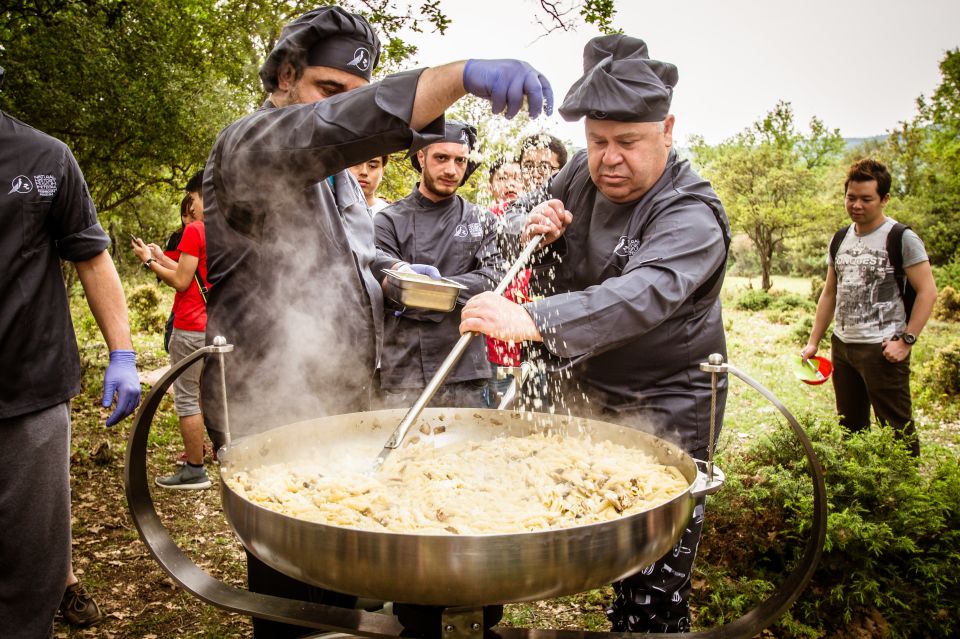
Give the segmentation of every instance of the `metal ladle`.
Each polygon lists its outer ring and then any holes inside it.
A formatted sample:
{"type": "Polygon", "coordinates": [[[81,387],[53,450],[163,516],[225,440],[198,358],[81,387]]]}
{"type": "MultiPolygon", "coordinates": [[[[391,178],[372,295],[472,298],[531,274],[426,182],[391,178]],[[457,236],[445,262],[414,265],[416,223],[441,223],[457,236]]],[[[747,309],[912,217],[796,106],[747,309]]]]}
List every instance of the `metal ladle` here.
{"type": "MultiPolygon", "coordinates": [[[[379,470],[392,451],[400,446],[409,429],[442,385],[454,367],[465,352],[471,340],[477,333],[469,332],[463,334],[426,386],[416,401],[387,441],[374,463],[373,472],[379,470]]],[[[502,295],[539,246],[544,237],[543,233],[539,234],[530,239],[498,285],[493,292],[497,295],[502,295]]]]}

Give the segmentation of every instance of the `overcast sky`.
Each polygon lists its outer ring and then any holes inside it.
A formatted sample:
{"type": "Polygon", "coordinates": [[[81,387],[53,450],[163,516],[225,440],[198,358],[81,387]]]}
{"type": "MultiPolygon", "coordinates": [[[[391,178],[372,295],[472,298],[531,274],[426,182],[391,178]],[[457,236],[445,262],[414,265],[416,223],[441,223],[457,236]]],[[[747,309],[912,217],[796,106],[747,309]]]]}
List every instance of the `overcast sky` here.
{"type": "MultiPolygon", "coordinates": [[[[947,50],[960,47],[960,0],[875,0],[869,4],[844,0],[808,0],[788,3],[777,0],[680,0],[656,3],[645,0],[619,0],[615,26],[647,42],[651,57],[677,64],[680,79],[674,94],[672,111],[677,117],[677,141],[682,147],[692,134],[700,134],[711,144],[732,136],[764,115],[781,99],[791,102],[801,130],[814,115],[846,137],[866,137],[883,133],[916,114],[916,97],[934,92],[940,80],[938,65],[947,50]]],[[[411,38],[419,47],[418,62],[426,66],[464,58],[512,57],[527,60],[547,76],[555,90],[557,105],[582,71],[582,46],[599,32],[588,26],[571,33],[555,32],[545,37],[533,18],[540,6],[536,0],[445,0],[441,7],[454,20],[446,35],[424,34],[411,38]]],[[[557,136],[583,147],[582,123],[567,124],[556,114],[545,123],[557,136]]]]}

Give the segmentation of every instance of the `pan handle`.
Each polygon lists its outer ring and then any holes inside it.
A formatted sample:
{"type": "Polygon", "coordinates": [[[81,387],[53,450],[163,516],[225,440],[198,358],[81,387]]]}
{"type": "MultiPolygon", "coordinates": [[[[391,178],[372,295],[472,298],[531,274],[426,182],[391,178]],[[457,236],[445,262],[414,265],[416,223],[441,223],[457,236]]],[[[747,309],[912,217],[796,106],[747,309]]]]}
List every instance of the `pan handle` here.
{"type": "Polygon", "coordinates": [[[712,475],[708,467],[708,462],[701,460],[694,460],[697,467],[697,475],[690,487],[690,493],[691,497],[696,498],[713,494],[719,491],[725,482],[725,475],[722,470],[715,465],[712,468],[712,475]]]}

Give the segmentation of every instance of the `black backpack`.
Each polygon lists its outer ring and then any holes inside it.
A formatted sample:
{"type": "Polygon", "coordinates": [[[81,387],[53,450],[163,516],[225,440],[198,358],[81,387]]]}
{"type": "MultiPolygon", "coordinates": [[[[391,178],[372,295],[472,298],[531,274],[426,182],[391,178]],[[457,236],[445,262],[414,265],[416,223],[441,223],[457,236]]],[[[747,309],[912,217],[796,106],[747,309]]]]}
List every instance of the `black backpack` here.
{"type": "MultiPolygon", "coordinates": [[[[902,238],[904,231],[910,227],[901,223],[895,223],[886,239],[886,248],[888,259],[894,269],[894,276],[905,307],[906,320],[909,321],[916,296],[916,292],[910,284],[903,269],[902,238]]],[[[836,232],[831,241],[829,249],[831,260],[835,263],[837,252],[850,227],[848,226],[836,232]]]]}

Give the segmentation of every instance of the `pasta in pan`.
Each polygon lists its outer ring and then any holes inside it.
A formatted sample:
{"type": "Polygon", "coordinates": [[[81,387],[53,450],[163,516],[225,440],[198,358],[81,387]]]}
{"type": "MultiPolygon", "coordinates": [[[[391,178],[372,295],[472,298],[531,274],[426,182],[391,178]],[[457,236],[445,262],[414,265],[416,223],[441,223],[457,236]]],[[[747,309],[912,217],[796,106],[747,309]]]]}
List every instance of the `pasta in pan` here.
{"type": "Polygon", "coordinates": [[[465,441],[438,448],[420,442],[394,452],[377,475],[355,474],[324,477],[322,468],[309,462],[273,464],[226,474],[226,481],[238,495],[261,506],[289,516],[325,524],[385,532],[466,535],[512,533],[570,527],[606,521],[656,507],[687,491],[688,483],[677,468],[658,463],[646,452],[605,441],[537,434],[524,437],[503,437],[479,442],[465,441]]]}

